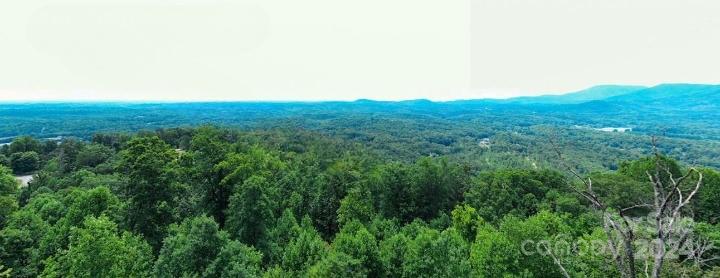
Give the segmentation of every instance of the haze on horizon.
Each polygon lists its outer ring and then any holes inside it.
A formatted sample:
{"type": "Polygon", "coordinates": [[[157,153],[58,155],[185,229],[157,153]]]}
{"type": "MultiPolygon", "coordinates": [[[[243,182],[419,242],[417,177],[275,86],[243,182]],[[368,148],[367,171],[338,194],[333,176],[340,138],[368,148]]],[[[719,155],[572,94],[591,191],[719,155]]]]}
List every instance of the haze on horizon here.
{"type": "Polygon", "coordinates": [[[505,97],[574,91],[600,84],[654,85],[661,83],[720,83],[720,32],[720,2],[712,0],[673,1],[669,0],[546,0],[379,1],[201,0],[162,1],[158,0],[25,0],[0,3],[0,101],[79,100],[153,100],[176,101],[213,100],[342,100],[367,99],[392,100],[424,98],[438,100],[505,97]]]}

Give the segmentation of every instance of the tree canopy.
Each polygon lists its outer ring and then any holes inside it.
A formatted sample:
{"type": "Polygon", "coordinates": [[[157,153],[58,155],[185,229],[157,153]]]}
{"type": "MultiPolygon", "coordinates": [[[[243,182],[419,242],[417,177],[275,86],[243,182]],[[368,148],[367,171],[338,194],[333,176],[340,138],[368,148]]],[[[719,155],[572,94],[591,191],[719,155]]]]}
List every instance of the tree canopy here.
{"type": "MultiPolygon", "coordinates": [[[[603,212],[582,194],[584,183],[551,167],[528,167],[513,163],[495,168],[479,168],[446,156],[426,156],[411,161],[337,138],[300,130],[246,131],[208,126],[140,132],[136,134],[97,134],[92,141],[69,139],[47,145],[43,141],[24,136],[3,149],[12,168],[0,165],[0,274],[15,277],[526,277],[602,277],[623,275],[606,244],[619,236],[605,227],[609,221],[645,219],[634,223],[634,247],[653,240],[651,211],[645,206],[634,206],[654,201],[654,188],[647,175],[660,163],[668,169],[656,179],[669,182],[687,174],[679,189],[684,199],[702,174],[704,184],[677,219],[693,249],[676,256],[668,256],[662,269],[663,276],[712,277],[720,272],[720,263],[712,259],[720,254],[709,246],[720,243],[718,199],[720,195],[720,173],[711,167],[694,169],[665,155],[613,162],[618,168],[580,172],[593,181],[592,194],[603,201],[603,212]],[[34,174],[34,179],[22,188],[13,175],[20,172],[34,174]],[[18,170],[22,156],[32,156],[32,167],[18,170]]],[[[652,259],[639,255],[631,263],[638,269],[653,265],[652,259]]],[[[439,137],[434,139],[440,144],[463,139],[439,137]]]]}

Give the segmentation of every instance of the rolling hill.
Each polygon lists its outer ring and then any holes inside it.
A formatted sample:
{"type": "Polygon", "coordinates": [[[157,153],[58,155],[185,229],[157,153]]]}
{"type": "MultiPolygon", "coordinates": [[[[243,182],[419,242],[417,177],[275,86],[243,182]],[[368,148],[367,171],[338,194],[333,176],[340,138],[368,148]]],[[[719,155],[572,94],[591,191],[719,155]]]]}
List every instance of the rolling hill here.
{"type": "Polygon", "coordinates": [[[648,88],[641,86],[615,85],[599,85],[590,88],[575,92],[560,94],[545,95],[530,97],[520,97],[508,99],[507,101],[512,103],[535,104],[576,104],[591,101],[607,99],[613,97],[630,94],[648,88]]]}

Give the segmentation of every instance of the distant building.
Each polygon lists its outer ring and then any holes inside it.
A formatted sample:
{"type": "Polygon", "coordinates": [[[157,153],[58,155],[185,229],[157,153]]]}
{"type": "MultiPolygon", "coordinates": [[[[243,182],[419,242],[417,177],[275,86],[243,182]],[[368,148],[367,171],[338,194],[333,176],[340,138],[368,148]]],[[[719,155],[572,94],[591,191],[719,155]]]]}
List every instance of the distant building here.
{"type": "Polygon", "coordinates": [[[620,132],[622,133],[627,132],[631,132],[632,130],[632,128],[619,127],[605,127],[603,128],[597,128],[596,130],[607,132],[620,132]]]}
{"type": "Polygon", "coordinates": [[[478,142],[478,146],[482,147],[480,148],[485,148],[489,149],[491,145],[491,143],[490,138],[483,138],[478,142]]]}

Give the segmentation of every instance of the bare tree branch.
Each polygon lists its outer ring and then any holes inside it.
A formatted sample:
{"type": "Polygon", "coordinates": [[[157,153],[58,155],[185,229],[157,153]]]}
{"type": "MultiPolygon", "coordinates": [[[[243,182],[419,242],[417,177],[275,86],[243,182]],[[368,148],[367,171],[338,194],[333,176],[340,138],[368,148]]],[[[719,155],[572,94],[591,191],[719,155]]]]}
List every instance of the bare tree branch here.
{"type": "MultiPolygon", "coordinates": [[[[570,183],[569,186],[572,190],[590,202],[593,208],[600,212],[603,216],[603,227],[608,237],[608,243],[617,267],[623,277],[636,277],[635,260],[635,236],[634,228],[626,215],[629,211],[639,208],[652,208],[654,212],[655,224],[653,241],[656,246],[652,249],[653,254],[652,273],[649,273],[650,262],[645,258],[645,276],[658,278],[667,253],[668,240],[678,238],[680,243],[686,242],[689,230],[675,230],[675,226],[681,217],[681,212],[691,201],[702,186],[703,180],[702,173],[692,166],[684,175],[676,178],[666,161],[660,153],[658,146],[658,137],[653,136],[651,141],[655,165],[654,171],[645,171],[653,190],[653,204],[642,202],[617,210],[610,210],[595,193],[592,186],[592,179],[581,175],[567,163],[556,141],[556,136],[550,136],[550,143],[560,163],[573,177],[582,182],[584,189],[579,189],[570,183]],[[696,173],[699,177],[692,190],[687,194],[683,192],[683,183],[696,173]],[[619,239],[622,243],[622,256],[615,239],[619,239]],[[622,222],[614,220],[617,215],[622,222]]],[[[706,247],[696,247],[695,253],[706,253],[706,247]]],[[[702,256],[693,259],[702,264],[702,256]]]]}

